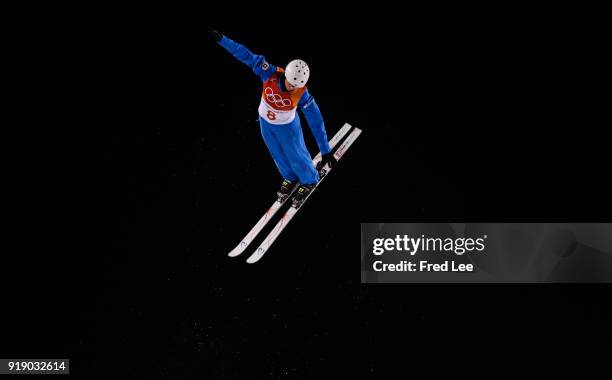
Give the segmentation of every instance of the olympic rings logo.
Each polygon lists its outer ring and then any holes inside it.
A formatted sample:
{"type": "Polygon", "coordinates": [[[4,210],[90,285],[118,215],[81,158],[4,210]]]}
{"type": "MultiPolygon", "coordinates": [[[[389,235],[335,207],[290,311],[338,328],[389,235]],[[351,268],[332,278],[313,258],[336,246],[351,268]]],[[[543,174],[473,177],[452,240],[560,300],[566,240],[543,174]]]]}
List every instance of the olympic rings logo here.
{"type": "Polygon", "coordinates": [[[277,106],[278,107],[291,107],[292,103],[291,99],[284,99],[279,95],[274,93],[272,88],[268,87],[266,87],[264,91],[264,93],[268,102],[273,104],[277,106]]]}

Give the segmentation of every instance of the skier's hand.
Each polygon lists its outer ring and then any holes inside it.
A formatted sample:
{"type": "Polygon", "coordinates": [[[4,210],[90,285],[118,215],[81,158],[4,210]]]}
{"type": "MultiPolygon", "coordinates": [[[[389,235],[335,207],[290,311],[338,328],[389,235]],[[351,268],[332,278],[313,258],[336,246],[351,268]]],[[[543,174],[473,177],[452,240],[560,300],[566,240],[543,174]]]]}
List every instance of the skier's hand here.
{"type": "Polygon", "coordinates": [[[337,161],[334,156],[333,153],[330,152],[326,154],[322,154],[322,158],[320,162],[317,165],[317,170],[321,170],[328,163],[331,169],[337,162],[337,161]]]}
{"type": "Polygon", "coordinates": [[[209,29],[208,32],[215,42],[220,42],[223,36],[221,33],[213,29],[209,29]]]}

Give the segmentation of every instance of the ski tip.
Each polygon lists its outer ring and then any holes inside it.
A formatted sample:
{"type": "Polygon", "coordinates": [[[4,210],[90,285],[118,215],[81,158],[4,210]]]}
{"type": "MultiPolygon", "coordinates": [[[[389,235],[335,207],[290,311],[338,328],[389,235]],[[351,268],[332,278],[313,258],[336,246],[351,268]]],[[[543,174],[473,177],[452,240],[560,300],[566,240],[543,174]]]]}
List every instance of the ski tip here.
{"type": "Polygon", "coordinates": [[[250,264],[256,263],[262,257],[265,252],[265,250],[261,247],[257,249],[256,252],[249,257],[246,262],[250,264]]]}
{"type": "Polygon", "coordinates": [[[244,242],[242,242],[227,255],[230,257],[235,257],[240,255],[245,249],[248,245],[244,242]]]}

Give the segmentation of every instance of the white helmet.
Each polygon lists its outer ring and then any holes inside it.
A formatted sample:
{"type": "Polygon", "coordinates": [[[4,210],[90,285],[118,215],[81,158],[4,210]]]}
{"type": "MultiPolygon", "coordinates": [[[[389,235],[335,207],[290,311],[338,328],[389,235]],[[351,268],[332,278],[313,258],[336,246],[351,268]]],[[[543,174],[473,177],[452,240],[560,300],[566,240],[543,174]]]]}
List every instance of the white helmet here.
{"type": "Polygon", "coordinates": [[[303,60],[297,59],[291,61],[286,67],[285,72],[285,76],[289,83],[294,86],[300,88],[305,86],[310,74],[309,67],[303,60]]]}

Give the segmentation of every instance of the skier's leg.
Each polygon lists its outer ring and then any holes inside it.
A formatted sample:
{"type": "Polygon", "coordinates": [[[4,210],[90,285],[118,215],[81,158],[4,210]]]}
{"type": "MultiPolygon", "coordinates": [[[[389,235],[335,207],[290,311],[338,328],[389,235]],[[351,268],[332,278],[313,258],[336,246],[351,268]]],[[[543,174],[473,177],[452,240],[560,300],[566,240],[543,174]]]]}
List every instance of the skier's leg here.
{"type": "Polygon", "coordinates": [[[298,179],[297,175],[293,170],[287,158],[275,133],[275,128],[279,128],[279,126],[275,126],[268,123],[260,117],[259,119],[260,123],[260,130],[264,141],[282,177],[287,180],[294,181],[298,179]]]}
{"type": "Polygon", "coordinates": [[[293,122],[287,125],[283,125],[284,128],[278,130],[277,136],[283,151],[291,167],[293,172],[297,174],[301,184],[308,185],[317,183],[319,179],[318,173],[312,162],[312,158],[306,147],[299,118],[297,115],[293,122]]]}

